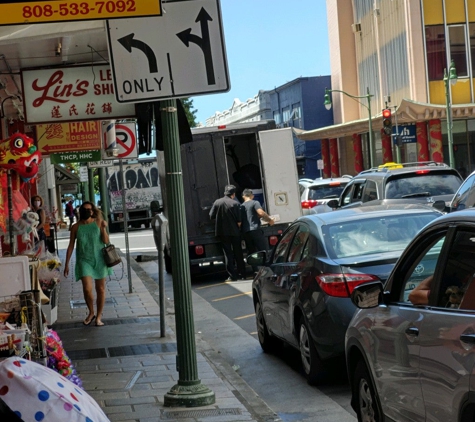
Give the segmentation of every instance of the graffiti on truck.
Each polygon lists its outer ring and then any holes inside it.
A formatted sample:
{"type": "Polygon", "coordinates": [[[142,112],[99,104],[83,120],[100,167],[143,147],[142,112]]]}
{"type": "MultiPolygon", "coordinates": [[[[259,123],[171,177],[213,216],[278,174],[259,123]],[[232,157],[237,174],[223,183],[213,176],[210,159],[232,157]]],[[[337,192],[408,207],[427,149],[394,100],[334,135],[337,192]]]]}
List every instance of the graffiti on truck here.
{"type": "Polygon", "coordinates": [[[110,194],[110,203],[111,212],[122,212],[123,208],[122,203],[122,190],[125,185],[125,196],[126,208],[129,210],[149,208],[152,201],[156,200],[162,203],[162,199],[159,178],[158,167],[156,162],[140,162],[123,166],[123,180],[121,180],[119,166],[114,166],[114,172],[107,168],[107,188],[110,194]]]}

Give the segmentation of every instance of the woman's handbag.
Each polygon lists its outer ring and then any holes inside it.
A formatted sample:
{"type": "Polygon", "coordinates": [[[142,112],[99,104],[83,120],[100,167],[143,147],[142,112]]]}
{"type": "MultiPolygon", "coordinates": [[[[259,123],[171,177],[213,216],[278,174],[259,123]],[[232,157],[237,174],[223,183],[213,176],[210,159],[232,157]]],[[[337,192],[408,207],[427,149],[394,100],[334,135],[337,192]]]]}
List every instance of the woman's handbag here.
{"type": "Polygon", "coordinates": [[[122,262],[113,244],[109,244],[102,249],[103,256],[107,267],[112,267],[122,262]]]}

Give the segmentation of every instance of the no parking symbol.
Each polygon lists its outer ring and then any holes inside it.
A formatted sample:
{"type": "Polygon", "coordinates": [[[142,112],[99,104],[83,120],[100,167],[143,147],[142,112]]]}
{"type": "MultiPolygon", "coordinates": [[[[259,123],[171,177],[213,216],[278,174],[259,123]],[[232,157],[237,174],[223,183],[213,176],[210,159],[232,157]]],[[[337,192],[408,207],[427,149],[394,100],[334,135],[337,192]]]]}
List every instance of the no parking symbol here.
{"type": "MultiPolygon", "coordinates": [[[[115,124],[116,144],[118,151],[118,155],[113,158],[133,159],[138,157],[137,148],[137,139],[136,134],[135,123],[119,123],[115,124]]],[[[103,152],[106,148],[106,134],[103,130],[103,143],[104,145],[103,152]]],[[[112,157],[103,157],[106,159],[112,157]]]]}

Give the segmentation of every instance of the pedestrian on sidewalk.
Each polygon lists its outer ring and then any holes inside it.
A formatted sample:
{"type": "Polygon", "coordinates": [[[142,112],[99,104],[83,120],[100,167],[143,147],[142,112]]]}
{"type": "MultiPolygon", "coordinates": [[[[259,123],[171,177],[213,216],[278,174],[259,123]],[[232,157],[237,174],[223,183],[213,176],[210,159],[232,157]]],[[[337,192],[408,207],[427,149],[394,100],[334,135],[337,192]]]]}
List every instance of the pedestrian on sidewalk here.
{"type": "Polygon", "coordinates": [[[69,229],[70,231],[74,222],[74,211],[73,200],[71,200],[66,203],[65,211],[66,215],[69,219],[69,229]]]}
{"type": "Polygon", "coordinates": [[[67,249],[66,258],[64,269],[64,276],[68,278],[69,272],[69,263],[77,240],[75,272],[75,279],[82,281],[84,296],[89,313],[83,323],[88,326],[95,320],[95,326],[103,326],[102,315],[105,302],[105,279],[108,275],[112,274],[112,270],[106,266],[102,253],[103,244],[109,244],[109,237],[107,229],[107,223],[102,216],[102,212],[95,207],[91,202],[87,201],[80,206],[79,213],[79,221],[72,226],[70,237],[70,241],[67,249]],[[96,300],[97,311],[94,314],[93,279],[95,280],[96,300]]]}
{"type": "Polygon", "coordinates": [[[233,185],[226,185],[223,197],[215,201],[209,213],[211,219],[216,220],[215,225],[215,234],[221,243],[225,259],[226,269],[229,275],[228,281],[237,281],[240,277],[244,279],[246,276],[245,266],[241,244],[241,235],[240,231],[241,221],[240,203],[235,199],[236,187],[233,185]],[[234,263],[236,259],[237,269],[234,263]]]}
{"type": "Polygon", "coordinates": [[[34,239],[36,247],[39,242],[44,241],[44,245],[46,248],[46,235],[44,229],[44,225],[46,222],[46,214],[43,208],[43,200],[41,196],[37,195],[31,197],[31,202],[32,210],[37,213],[39,222],[36,228],[38,236],[39,237],[34,239]]]}
{"type": "Polygon", "coordinates": [[[261,218],[271,226],[274,224],[274,220],[263,210],[261,205],[258,201],[254,200],[254,196],[251,189],[244,189],[242,195],[244,201],[241,206],[242,218],[241,216],[242,221],[241,230],[242,231],[248,253],[252,253],[260,251],[267,251],[268,248],[266,242],[263,231],[261,228],[261,218]]]}

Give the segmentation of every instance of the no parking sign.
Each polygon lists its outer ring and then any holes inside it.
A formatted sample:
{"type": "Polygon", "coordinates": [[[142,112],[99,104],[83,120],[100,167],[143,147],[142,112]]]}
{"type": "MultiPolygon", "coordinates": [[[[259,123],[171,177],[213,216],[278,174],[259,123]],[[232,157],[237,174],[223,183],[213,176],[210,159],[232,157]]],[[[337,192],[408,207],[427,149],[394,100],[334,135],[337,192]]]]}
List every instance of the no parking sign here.
{"type": "Polygon", "coordinates": [[[138,157],[137,148],[137,140],[135,123],[117,123],[115,126],[115,138],[117,153],[118,155],[110,156],[105,153],[108,146],[107,141],[107,130],[111,125],[103,125],[102,131],[103,135],[103,145],[102,152],[103,159],[134,159],[138,157]]]}

